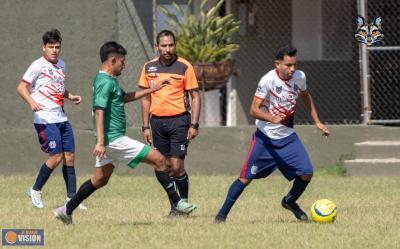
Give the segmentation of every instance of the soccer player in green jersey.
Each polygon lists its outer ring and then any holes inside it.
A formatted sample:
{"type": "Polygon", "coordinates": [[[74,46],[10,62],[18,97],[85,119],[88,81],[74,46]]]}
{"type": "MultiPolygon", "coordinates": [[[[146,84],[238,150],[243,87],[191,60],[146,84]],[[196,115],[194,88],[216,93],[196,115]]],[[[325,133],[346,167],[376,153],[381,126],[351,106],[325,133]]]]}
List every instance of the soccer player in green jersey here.
{"type": "Polygon", "coordinates": [[[168,84],[168,79],[156,82],[152,88],[138,91],[125,93],[120,87],[116,77],[120,75],[124,67],[126,51],[120,44],[112,41],[105,43],[100,50],[100,56],[102,63],[101,68],[93,83],[93,106],[94,134],[96,139],[96,143],[93,154],[96,158],[96,167],[95,174],[88,180],[81,185],[77,193],[64,206],[57,208],[54,212],[55,216],[65,224],[72,224],[72,212],[78,207],[80,203],[98,189],[106,185],[114,169],[118,162],[123,161],[127,162],[129,166],[133,168],[140,162],[148,163],[154,167],[156,176],[159,182],[173,202],[177,210],[189,214],[196,208],[196,205],[191,204],[180,198],[171,179],[167,171],[166,160],[156,149],[130,138],[125,135],[126,129],[126,121],[124,107],[124,103],[131,102],[160,89],[168,84]]]}

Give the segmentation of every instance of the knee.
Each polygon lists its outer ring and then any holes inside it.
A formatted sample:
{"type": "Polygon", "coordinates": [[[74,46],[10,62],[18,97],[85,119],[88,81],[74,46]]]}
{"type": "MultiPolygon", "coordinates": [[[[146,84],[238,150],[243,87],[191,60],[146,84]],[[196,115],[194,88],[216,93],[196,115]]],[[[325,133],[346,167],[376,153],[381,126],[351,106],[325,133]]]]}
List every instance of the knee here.
{"type": "Polygon", "coordinates": [[[55,154],[50,156],[50,157],[47,161],[46,163],[48,167],[54,168],[58,166],[63,159],[63,155],[61,153],[59,154],[55,154]]]}
{"type": "Polygon", "coordinates": [[[239,181],[246,186],[249,184],[250,184],[251,180],[243,178],[239,178],[239,181]]]}
{"type": "Polygon", "coordinates": [[[74,165],[75,155],[74,153],[65,153],[64,162],[64,164],[69,166],[74,165]]]}
{"type": "Polygon", "coordinates": [[[155,169],[158,171],[165,171],[167,170],[167,166],[165,157],[161,154],[159,153],[154,159],[153,161],[155,169]]]}
{"type": "Polygon", "coordinates": [[[101,176],[102,177],[97,177],[92,179],[92,183],[95,188],[100,188],[106,185],[107,185],[108,181],[109,181],[109,177],[101,176]]]}
{"type": "Polygon", "coordinates": [[[312,178],[313,175],[311,174],[309,175],[303,175],[299,178],[301,178],[301,180],[308,182],[310,182],[312,178]]]}

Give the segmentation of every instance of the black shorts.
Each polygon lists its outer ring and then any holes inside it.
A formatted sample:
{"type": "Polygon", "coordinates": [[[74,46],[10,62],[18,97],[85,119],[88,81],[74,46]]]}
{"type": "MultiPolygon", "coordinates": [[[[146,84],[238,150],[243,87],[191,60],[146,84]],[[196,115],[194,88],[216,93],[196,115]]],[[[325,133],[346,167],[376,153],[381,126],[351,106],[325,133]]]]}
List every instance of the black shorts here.
{"type": "Polygon", "coordinates": [[[150,123],[152,131],[153,140],[153,144],[156,149],[160,151],[160,153],[166,157],[175,157],[179,158],[184,159],[187,153],[187,149],[189,142],[187,138],[187,135],[191,120],[190,113],[185,113],[180,115],[169,117],[158,117],[153,115],[150,120],[150,123]]]}

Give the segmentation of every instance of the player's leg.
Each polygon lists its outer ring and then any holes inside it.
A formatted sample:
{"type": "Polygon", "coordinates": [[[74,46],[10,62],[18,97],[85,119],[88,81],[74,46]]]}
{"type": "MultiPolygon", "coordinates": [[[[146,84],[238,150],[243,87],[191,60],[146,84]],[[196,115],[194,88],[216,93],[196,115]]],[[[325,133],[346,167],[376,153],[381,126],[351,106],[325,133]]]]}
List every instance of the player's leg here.
{"type": "Polygon", "coordinates": [[[305,149],[300,140],[295,133],[286,138],[288,141],[286,146],[282,147],[282,150],[278,152],[281,156],[283,160],[280,169],[284,176],[289,180],[294,179],[293,184],[287,195],[283,197],[282,202],[282,206],[292,212],[298,220],[304,221],[308,220],[307,214],[301,209],[297,203],[297,201],[304,192],[312,178],[313,170],[311,162],[305,149]]]}
{"type": "MultiPolygon", "coordinates": [[[[189,177],[187,172],[185,169],[184,161],[186,156],[189,143],[187,138],[188,132],[188,128],[190,124],[191,119],[189,113],[181,116],[172,118],[169,122],[167,127],[170,135],[169,144],[170,142],[170,157],[167,158],[167,165],[169,165],[171,171],[170,172],[171,177],[175,184],[178,190],[180,196],[183,200],[188,201],[189,197],[189,177]]],[[[172,205],[169,216],[173,217],[181,214],[174,209],[172,205]]]]}
{"type": "Polygon", "coordinates": [[[214,220],[214,223],[218,224],[220,223],[224,223],[231,209],[247,185],[250,184],[251,180],[249,179],[241,178],[237,178],[231,185],[228,191],[227,196],[221,208],[216,216],[214,220]]]}
{"type": "Polygon", "coordinates": [[[101,166],[98,166],[101,161],[96,158],[96,167],[95,174],[81,185],[78,191],[65,205],[54,210],[55,217],[61,221],[66,224],[72,224],[72,214],[75,209],[87,198],[97,190],[107,184],[112,174],[114,167],[113,163],[107,163],[101,166]]]}
{"type": "Polygon", "coordinates": [[[224,223],[231,209],[245,188],[251,181],[252,179],[265,178],[275,170],[277,166],[275,161],[273,157],[266,148],[264,140],[267,138],[258,131],[254,133],[249,151],[241,172],[240,176],[237,180],[233,182],[228,191],[226,199],[222,207],[214,219],[214,223],[224,223]]]}
{"type": "Polygon", "coordinates": [[[41,167],[39,171],[38,175],[32,188],[28,189],[28,194],[31,198],[32,203],[35,207],[39,208],[43,208],[43,203],[41,199],[41,192],[42,188],[45,184],[49,178],[55,168],[59,165],[62,160],[62,146],[60,133],[59,129],[56,124],[35,124],[35,128],[37,132],[42,151],[48,154],[49,156],[45,163],[41,167]]]}
{"type": "MultiPolygon", "coordinates": [[[[64,153],[63,154],[63,166],[62,171],[64,180],[66,185],[67,195],[66,201],[68,201],[75,195],[76,191],[76,179],[75,166],[74,168],[75,162],[75,147],[74,136],[71,124],[67,121],[62,124],[61,130],[61,134],[63,146],[64,153]]],[[[88,208],[81,203],[78,207],[80,209],[85,210],[88,208]]]]}
{"type": "MultiPolygon", "coordinates": [[[[169,125],[170,118],[165,118],[153,117],[150,119],[150,123],[152,130],[153,145],[163,156],[167,158],[166,164],[168,173],[169,173],[172,181],[174,189],[177,190],[176,184],[173,180],[172,164],[170,160],[167,159],[170,157],[171,148],[170,143],[170,132],[169,125]]],[[[170,204],[170,215],[174,209],[174,201],[168,196],[170,204]]]]}
{"type": "Polygon", "coordinates": [[[171,165],[171,171],[173,179],[178,189],[181,198],[187,200],[188,200],[189,196],[189,177],[185,169],[184,165],[184,161],[187,153],[189,142],[187,139],[188,130],[191,120],[190,114],[186,114],[181,116],[173,118],[170,122],[169,126],[170,132],[170,156],[167,160],[170,162],[166,162],[171,165]]]}
{"type": "Polygon", "coordinates": [[[181,199],[181,198],[178,194],[174,184],[169,175],[166,164],[165,158],[160,152],[153,148],[148,150],[146,157],[142,161],[147,163],[153,166],[155,170],[156,177],[160,184],[164,189],[172,203],[175,209],[186,214],[188,214],[195,210],[198,207],[194,204],[191,204],[181,199]]]}

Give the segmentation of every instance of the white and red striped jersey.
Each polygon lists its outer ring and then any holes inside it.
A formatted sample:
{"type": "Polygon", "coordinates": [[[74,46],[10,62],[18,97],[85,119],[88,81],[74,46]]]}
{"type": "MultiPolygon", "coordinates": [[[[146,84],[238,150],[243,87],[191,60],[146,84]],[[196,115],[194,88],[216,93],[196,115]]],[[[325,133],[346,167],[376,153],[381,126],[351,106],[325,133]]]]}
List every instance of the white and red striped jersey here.
{"type": "Polygon", "coordinates": [[[64,83],[65,79],[65,64],[63,60],[59,59],[56,65],[42,57],[32,63],[23,76],[22,81],[30,85],[30,94],[34,101],[42,105],[42,110],[34,113],[34,123],[38,124],[57,123],[67,121],[67,118],[63,110],[65,87],[64,83]]]}
{"type": "Polygon", "coordinates": [[[293,120],[297,105],[297,101],[300,91],[306,91],[306,79],[305,75],[302,71],[296,70],[291,79],[287,80],[281,79],[277,70],[271,70],[260,79],[258,86],[254,97],[264,100],[263,104],[267,111],[273,115],[276,115],[280,113],[286,115],[286,118],[279,124],[275,124],[257,119],[255,123],[257,128],[272,139],[280,139],[288,136],[294,132],[293,125],[293,120]]]}

